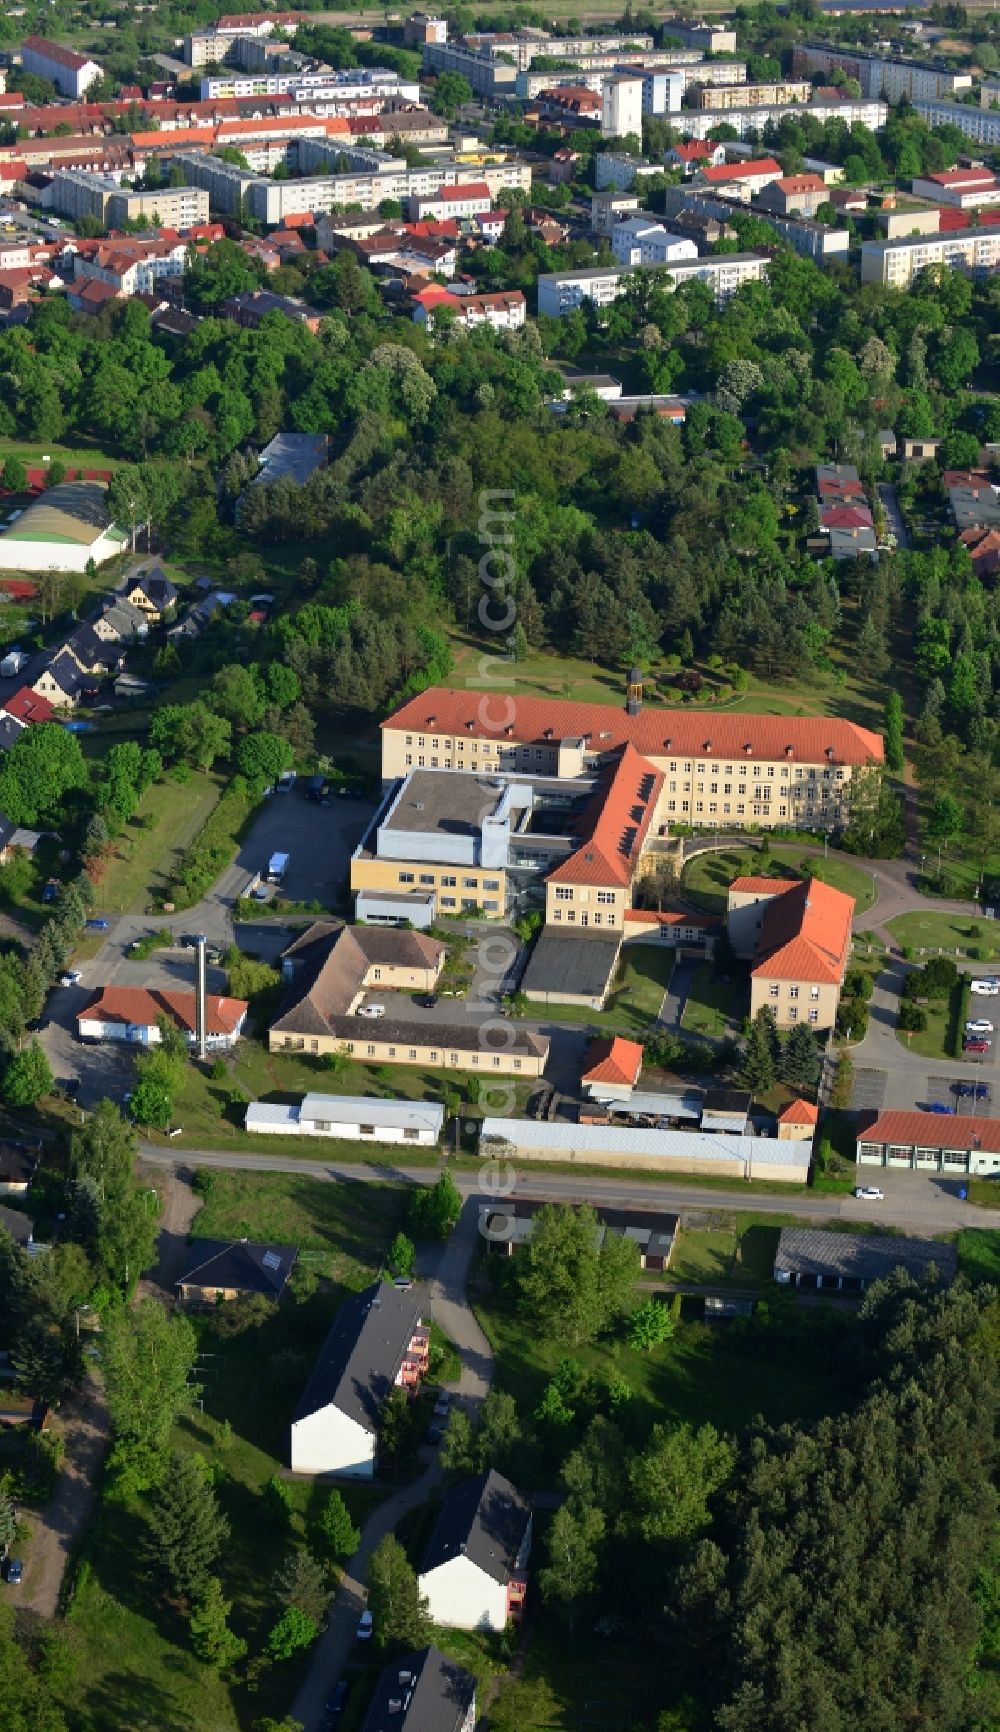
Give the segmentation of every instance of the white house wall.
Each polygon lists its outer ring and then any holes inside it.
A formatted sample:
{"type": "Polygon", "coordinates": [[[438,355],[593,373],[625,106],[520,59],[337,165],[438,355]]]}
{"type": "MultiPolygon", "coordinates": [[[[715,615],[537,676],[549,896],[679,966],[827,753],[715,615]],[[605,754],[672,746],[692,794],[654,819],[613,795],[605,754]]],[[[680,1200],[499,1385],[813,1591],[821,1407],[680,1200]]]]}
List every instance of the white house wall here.
{"type": "Polygon", "coordinates": [[[0,569],[22,571],[45,572],[50,570],[84,572],[88,562],[92,557],[97,565],[123,552],[123,543],[103,535],[90,545],[44,541],[19,540],[16,531],[0,537],[0,569]]]}
{"type": "Polygon", "coordinates": [[[375,1434],[333,1406],[329,1406],[292,1424],[291,1431],[291,1451],[290,1464],[293,1471],[301,1473],[332,1473],[347,1477],[372,1479],[375,1471],[375,1434]]]}
{"type": "Polygon", "coordinates": [[[458,1556],[419,1577],[420,1593],[427,1596],[432,1621],[447,1627],[503,1631],[507,1620],[507,1597],[505,1585],[495,1581],[468,1557],[458,1556]]]}

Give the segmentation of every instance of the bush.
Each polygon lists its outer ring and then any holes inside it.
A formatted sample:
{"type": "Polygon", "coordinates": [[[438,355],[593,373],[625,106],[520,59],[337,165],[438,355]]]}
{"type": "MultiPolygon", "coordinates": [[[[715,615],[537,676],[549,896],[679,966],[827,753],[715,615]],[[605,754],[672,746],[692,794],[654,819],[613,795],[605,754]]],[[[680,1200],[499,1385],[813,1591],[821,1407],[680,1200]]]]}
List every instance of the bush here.
{"type": "Polygon", "coordinates": [[[192,1189],[196,1196],[207,1199],[216,1183],[216,1175],[211,1169],[196,1169],[191,1182],[192,1189]]]}
{"type": "Polygon", "coordinates": [[[898,1028],[904,1032],[923,1032],[927,1027],[927,1017],[924,1009],[905,999],[901,1004],[898,1020],[898,1028]]]}

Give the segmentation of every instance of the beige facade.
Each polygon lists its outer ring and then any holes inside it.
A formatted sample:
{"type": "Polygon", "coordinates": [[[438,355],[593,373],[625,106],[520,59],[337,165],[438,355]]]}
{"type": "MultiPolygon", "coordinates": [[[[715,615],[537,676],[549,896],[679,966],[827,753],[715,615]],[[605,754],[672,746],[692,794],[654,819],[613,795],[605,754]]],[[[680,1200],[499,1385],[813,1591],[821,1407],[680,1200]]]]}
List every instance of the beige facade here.
{"type": "Polygon", "coordinates": [[[466,1044],[460,1045],[443,1037],[455,1035],[453,1029],[442,1030],[435,1045],[433,1030],[425,1034],[424,1025],[409,1024],[408,1031],[412,1035],[418,1025],[421,1032],[414,1042],[396,1032],[391,1037],[388,1029],[381,1032],[377,1020],[363,1025],[359,1020],[357,1036],[352,1038],[322,1034],[299,1036],[272,1029],[268,1036],[269,1051],[303,1051],[319,1055],[343,1052],[361,1062],[435,1067],[493,1075],[542,1076],[549,1043],[542,1037],[534,1037],[533,1043],[498,1051],[477,1041],[475,1024],[470,1021],[466,1044]]]}
{"type": "Polygon", "coordinates": [[[134,221],[145,218],[159,226],[182,230],[209,220],[209,194],[205,189],[187,186],[175,187],[165,185],[153,191],[120,190],[112,193],[107,200],[105,215],[109,227],[120,227],[125,220],[134,221]]]}
{"type": "Polygon", "coordinates": [[[506,873],[501,869],[488,869],[422,861],[406,862],[371,855],[352,857],[350,883],[352,894],[361,891],[403,894],[436,894],[440,911],[447,914],[475,907],[482,907],[491,918],[503,919],[507,908],[507,890],[506,873]]]}
{"type": "Polygon", "coordinates": [[[693,87],[690,92],[695,107],[703,110],[722,111],[755,107],[766,107],[809,102],[813,88],[808,80],[772,83],[740,84],[724,86],[704,85],[693,87]]]}
{"type": "Polygon", "coordinates": [[[764,910],[775,895],[787,886],[788,880],[761,878],[753,881],[753,888],[737,888],[734,883],[728,893],[727,932],[732,951],[740,959],[749,960],[754,954],[762,931],[764,910]]]}
{"type": "MultiPolygon", "coordinates": [[[[695,823],[700,829],[786,826],[832,828],[846,821],[852,765],[841,763],[767,760],[760,757],[732,760],[672,756],[646,749],[643,755],[665,776],[656,822],[695,823]]],[[[569,777],[591,772],[601,753],[597,741],[554,741],[549,745],[524,744],[502,737],[491,739],[465,738],[446,733],[419,732],[384,726],[382,778],[404,777],[411,768],[422,766],[569,777]]],[[[500,697],[489,700],[497,713],[511,700],[500,697]]]]}
{"type": "Polygon", "coordinates": [[[752,1019],[765,1004],[772,1011],[779,1029],[787,1029],[802,1021],[818,1029],[828,1029],[834,1027],[840,995],[840,985],[818,984],[809,980],[791,981],[784,978],[775,980],[755,972],[751,977],[750,1015],[752,1019]]]}
{"type": "Polygon", "coordinates": [[[545,924],[573,926],[580,928],[591,927],[619,932],[623,930],[626,911],[631,905],[631,890],[626,888],[560,881],[546,883],[545,924]]]}

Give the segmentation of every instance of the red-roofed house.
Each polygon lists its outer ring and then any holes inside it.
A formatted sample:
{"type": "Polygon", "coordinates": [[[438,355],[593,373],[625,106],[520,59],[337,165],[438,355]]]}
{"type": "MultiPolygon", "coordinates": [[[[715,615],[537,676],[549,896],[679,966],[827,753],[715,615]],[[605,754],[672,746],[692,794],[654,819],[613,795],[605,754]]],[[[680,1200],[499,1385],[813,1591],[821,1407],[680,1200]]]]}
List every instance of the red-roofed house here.
{"type": "Polygon", "coordinates": [[[581,1077],[582,1090],[589,1095],[599,1094],[601,1098],[628,1099],[639,1080],[644,1054],[643,1045],[618,1036],[608,1039],[593,1040],[588,1047],[581,1077]]]}
{"type": "Polygon", "coordinates": [[[452,315],[456,324],[466,329],[475,329],[485,325],[494,330],[513,330],[525,325],[526,303],[523,293],[519,290],[469,295],[460,295],[432,283],[412,296],[414,321],[433,329],[435,313],[446,310],[452,315]]]}
{"type": "Polygon", "coordinates": [[[1000,530],[975,528],[963,532],[958,538],[968,549],[975,573],[979,579],[995,576],[1000,570],[1000,530]]]}
{"type": "Polygon", "coordinates": [[[580,826],[586,837],[570,856],[549,873],[546,882],[546,923],[566,927],[622,930],[626,911],[631,905],[633,879],[663,783],[663,775],[628,743],[610,774],[598,784],[580,826]]]}
{"type": "Polygon", "coordinates": [[[750,1017],[766,1004],[773,1011],[778,1026],[785,1029],[801,1021],[818,1031],[834,1027],[843,979],[850,953],[854,898],[815,879],[802,880],[738,878],[729,886],[727,927],[730,943],[736,956],[752,956],[750,1017]]]}
{"type": "Polygon", "coordinates": [[[772,182],[782,178],[782,167],[775,158],[767,157],[697,169],[696,182],[710,187],[721,195],[747,203],[772,182]]]}
{"type": "MultiPolygon", "coordinates": [[[[26,723],[38,723],[56,720],[56,712],[54,706],[45,698],[26,686],[21,688],[3,702],[3,710],[16,720],[26,723]]],[[[10,585],[3,586],[10,591],[10,585]]]]}
{"type": "Polygon", "coordinates": [[[815,173],[800,173],[769,181],[760,193],[759,202],[761,208],[783,215],[801,215],[812,219],[821,205],[828,200],[828,190],[822,177],[815,173]]]}
{"type": "MultiPolygon", "coordinates": [[[[159,1020],[164,1017],[183,1031],[192,1045],[196,1039],[196,996],[194,992],[159,990],[111,986],[100,989],[77,1016],[80,1040],[93,1042],[117,1040],[145,1046],[158,1044],[161,1038],[159,1020]]],[[[206,1001],[206,1042],[214,1049],[232,1047],[242,1031],[248,1009],[247,1001],[209,994],[206,1001]]]]}
{"type": "Polygon", "coordinates": [[[471,217],[490,210],[492,206],[492,195],[486,182],[473,182],[442,187],[430,194],[412,196],[409,200],[409,214],[412,220],[419,221],[425,218],[459,219],[465,217],[471,217]]]}
{"type": "Polygon", "coordinates": [[[669,166],[682,168],[687,178],[703,167],[717,167],[725,162],[725,149],[723,144],[704,140],[694,140],[687,143],[680,143],[673,146],[666,152],[665,161],[669,166]]]}
{"type": "Polygon", "coordinates": [[[802,1099],[797,1099],[787,1105],[778,1116],[778,1138],[782,1140],[800,1140],[813,1137],[817,1128],[819,1112],[818,1107],[802,1099]]]}

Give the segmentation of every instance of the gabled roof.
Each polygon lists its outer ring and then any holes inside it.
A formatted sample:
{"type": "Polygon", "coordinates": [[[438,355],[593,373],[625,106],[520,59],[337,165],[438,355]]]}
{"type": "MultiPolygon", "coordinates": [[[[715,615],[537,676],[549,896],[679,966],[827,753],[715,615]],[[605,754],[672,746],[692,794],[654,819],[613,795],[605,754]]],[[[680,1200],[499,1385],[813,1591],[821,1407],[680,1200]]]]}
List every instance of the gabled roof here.
{"type": "MultiPolygon", "coordinates": [[[[163,1015],[191,1034],[196,1030],[196,994],[192,992],[112,986],[107,986],[98,990],[76,1019],[120,1023],[141,1027],[154,1027],[163,1015]]],[[[249,1007],[247,1001],[209,994],[206,1005],[206,1032],[215,1035],[232,1035],[237,1031],[249,1007]]]]}
{"type": "Polygon", "coordinates": [[[895,1110],[880,1114],[866,1127],[857,1132],[860,1141],[898,1144],[902,1146],[921,1146],[933,1149],[975,1150],[1000,1155],[1000,1119],[967,1115],[942,1115],[914,1110],[895,1110]]]}
{"type": "Polygon", "coordinates": [[[449,1492],[427,1546],[420,1571],[422,1576],[461,1556],[465,1557],[496,1582],[506,1586],[515,1572],[531,1518],[530,1504],[507,1479],[491,1469],[455,1487],[449,1492]]]}
{"type": "Polygon", "coordinates": [[[293,1416],[294,1424],[333,1405],[369,1431],[377,1430],[381,1406],[393,1386],[411,1339],[420,1321],[420,1308],[412,1293],[402,1292],[389,1283],[375,1283],[347,1300],[340,1309],[293,1416]]]}
{"type": "Polygon", "coordinates": [[[872,514],[866,505],[852,506],[838,503],[821,511],[820,520],[823,527],[831,529],[844,529],[873,528],[872,514]]]}
{"type": "Polygon", "coordinates": [[[66,649],[61,649],[48,660],[39,671],[38,679],[47,673],[67,696],[75,696],[91,676],[87,675],[66,649]]]}
{"type": "Polygon", "coordinates": [[[783,176],[774,183],[781,192],[787,195],[791,195],[808,192],[822,191],[825,187],[825,183],[821,176],[815,173],[808,172],[795,175],[783,176]]]}
{"type": "Polygon", "coordinates": [[[164,571],[158,567],[140,574],[126,585],[126,593],[132,593],[138,587],[154,605],[165,609],[177,599],[179,591],[164,571]]]}
{"type": "Polygon", "coordinates": [[[6,1141],[0,1141],[0,1183],[11,1184],[28,1184],[38,1164],[38,1158],[36,1152],[18,1144],[6,1141]]]}
{"type": "Polygon", "coordinates": [[[414,969],[435,967],[443,954],[444,944],[421,933],[392,928],[350,927],[335,921],[321,920],[314,922],[281,955],[298,965],[272,1028],[305,1035],[331,1033],[334,1019],[345,1017],[361,987],[369,966],[391,966],[414,969]]]}
{"type": "Polygon", "coordinates": [[[754,977],[810,981],[820,984],[840,984],[849,947],[855,904],[852,897],[814,878],[793,883],[767,904],[751,973],[754,977]]]}
{"type": "Polygon", "coordinates": [[[679,143],[671,147],[667,154],[678,157],[685,162],[689,162],[703,160],[711,157],[717,147],[708,141],[700,141],[696,140],[685,143],[679,143]]]}
{"type": "Polygon", "coordinates": [[[96,62],[65,47],[36,35],[30,35],[24,39],[22,46],[44,57],[54,64],[73,71],[80,71],[96,62]]]}
{"type": "Polygon", "coordinates": [[[596,791],[585,818],[589,831],[586,841],[568,858],[547,875],[547,881],[624,886],[630,883],[663,781],[663,775],[627,743],[609,779],[596,791]]]}
{"type": "Polygon", "coordinates": [[[297,1247],[240,1241],[197,1239],[191,1242],[189,1267],[177,1280],[177,1286],[213,1289],[235,1289],[242,1293],[262,1293],[276,1298],[284,1290],[297,1256],[297,1247]]]}
{"type": "Polygon", "coordinates": [[[419,731],[555,747],[560,740],[586,738],[589,750],[609,754],[629,741],[644,757],[724,757],[779,759],[817,764],[825,762],[862,765],[884,759],[882,737],[842,718],[703,713],[645,707],[632,717],[622,705],[579,702],[520,693],[509,706],[482,706],[479,692],[434,686],[407,701],[380,725],[383,729],[419,731]],[[489,717],[502,714],[502,722],[489,717]]]}
{"type": "Polygon", "coordinates": [[[645,1051],[640,1044],[618,1036],[608,1039],[595,1040],[590,1043],[586,1056],[586,1069],[582,1072],[581,1080],[586,1083],[635,1084],[639,1076],[645,1051]]]}
{"type": "Polygon", "coordinates": [[[16,719],[25,723],[40,723],[49,722],[54,719],[56,712],[49,700],[36,693],[29,686],[24,686],[3,701],[3,709],[16,719]]]}
{"type": "Polygon", "coordinates": [[[774,896],[782,894],[796,881],[792,879],[766,876],[747,875],[738,877],[731,881],[729,888],[730,893],[774,896]]]}
{"type": "Polygon", "coordinates": [[[403,1656],[389,1665],[381,1675],[360,1732],[461,1732],[475,1701],[476,1678],[432,1646],[418,1652],[403,1656]]]}
{"type": "Polygon", "coordinates": [[[916,1281],[924,1280],[931,1268],[936,1269],[939,1280],[949,1283],[957,1273],[957,1247],[927,1238],[909,1238],[825,1231],[809,1228],[782,1228],[774,1263],[775,1275],[831,1276],[868,1282],[888,1277],[896,1268],[904,1268],[916,1281]]]}
{"type": "Polygon", "coordinates": [[[773,156],[760,159],[726,164],[701,170],[704,179],[711,183],[724,184],[729,181],[737,181],[772,173],[777,179],[781,174],[781,165],[773,156]]]}

